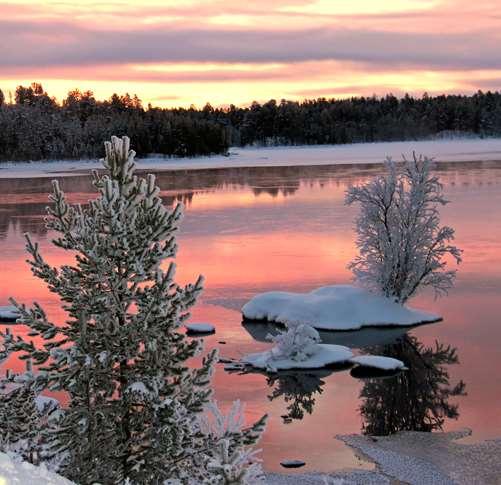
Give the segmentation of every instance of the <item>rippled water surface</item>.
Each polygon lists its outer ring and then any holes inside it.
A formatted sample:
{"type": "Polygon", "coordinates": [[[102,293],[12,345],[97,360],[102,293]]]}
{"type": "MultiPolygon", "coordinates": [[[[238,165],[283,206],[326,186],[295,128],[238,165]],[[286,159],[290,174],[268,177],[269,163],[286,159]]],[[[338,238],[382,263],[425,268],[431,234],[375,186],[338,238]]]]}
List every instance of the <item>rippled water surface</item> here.
{"type": "MultiPolygon", "coordinates": [[[[266,469],[277,470],[282,459],[303,458],[308,464],[303,470],[328,470],[365,466],[334,436],[365,431],[376,434],[403,429],[473,428],[473,441],[501,436],[499,405],[501,397],[501,318],[501,164],[464,162],[436,166],[450,204],[443,209],[443,221],[457,230],[457,244],[464,249],[464,261],[460,268],[455,289],[445,298],[435,301],[431,293],[422,293],[411,304],[441,314],[444,322],[412,329],[407,333],[398,329],[321,334],[325,341],[399,357],[411,365],[409,372],[390,379],[360,379],[346,368],[304,373],[287,373],[276,375],[227,373],[219,364],[214,379],[216,399],[225,407],[236,398],[246,401],[249,420],[268,412],[271,420],[261,444],[266,469]]],[[[355,254],[353,226],[356,209],[343,206],[344,193],[348,185],[362,183],[382,169],[377,166],[229,169],[160,173],[158,180],[167,201],[183,200],[187,211],[179,234],[178,277],[180,282],[194,281],[200,272],[206,276],[206,291],[192,314],[192,321],[208,321],[217,324],[217,334],[206,338],[207,347],[219,347],[222,357],[234,357],[269,347],[264,338],[271,328],[254,324],[243,325],[239,307],[254,294],[273,289],[305,291],[324,285],[351,282],[346,265],[355,254]]],[[[32,277],[25,261],[23,232],[31,232],[51,264],[67,262],[69,257],[52,247],[42,222],[50,184],[48,179],[0,179],[0,306],[10,295],[23,302],[39,301],[53,319],[63,321],[64,315],[53,295],[32,277]]],[[[71,201],[85,203],[93,194],[88,176],[62,178],[62,184],[71,201]]],[[[16,369],[20,365],[12,359],[8,365],[16,369]]]]}

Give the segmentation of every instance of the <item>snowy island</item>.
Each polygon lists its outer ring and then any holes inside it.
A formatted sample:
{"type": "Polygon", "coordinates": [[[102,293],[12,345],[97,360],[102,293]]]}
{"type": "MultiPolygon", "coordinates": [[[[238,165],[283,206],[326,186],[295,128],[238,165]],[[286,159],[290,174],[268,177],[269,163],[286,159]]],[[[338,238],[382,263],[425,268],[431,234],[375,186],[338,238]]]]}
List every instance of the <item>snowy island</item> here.
{"type": "Polygon", "coordinates": [[[372,293],[365,289],[349,285],[336,285],[319,288],[309,293],[296,293],[276,291],[260,294],[256,296],[243,306],[242,311],[244,318],[248,320],[258,320],[279,323],[287,326],[300,323],[308,325],[316,329],[327,330],[353,330],[373,326],[409,326],[440,321],[440,316],[418,310],[396,303],[389,299],[372,293]]]}

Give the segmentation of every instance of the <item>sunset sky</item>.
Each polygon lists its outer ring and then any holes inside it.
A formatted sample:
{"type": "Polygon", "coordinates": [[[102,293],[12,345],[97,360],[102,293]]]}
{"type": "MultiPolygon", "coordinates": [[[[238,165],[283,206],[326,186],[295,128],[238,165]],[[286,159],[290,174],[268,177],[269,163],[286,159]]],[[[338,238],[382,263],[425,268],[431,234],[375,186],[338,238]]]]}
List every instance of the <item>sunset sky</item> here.
{"type": "Polygon", "coordinates": [[[78,0],[12,0],[0,3],[0,87],[6,95],[18,85],[39,81],[49,93],[61,100],[70,89],[93,90],[97,98],[107,98],[114,92],[136,94],[146,103],[162,106],[203,106],[207,101],[216,106],[229,104],[246,105],[254,100],[338,97],[392,93],[471,93],[477,90],[501,90],[501,0],[198,0],[78,0]]]}

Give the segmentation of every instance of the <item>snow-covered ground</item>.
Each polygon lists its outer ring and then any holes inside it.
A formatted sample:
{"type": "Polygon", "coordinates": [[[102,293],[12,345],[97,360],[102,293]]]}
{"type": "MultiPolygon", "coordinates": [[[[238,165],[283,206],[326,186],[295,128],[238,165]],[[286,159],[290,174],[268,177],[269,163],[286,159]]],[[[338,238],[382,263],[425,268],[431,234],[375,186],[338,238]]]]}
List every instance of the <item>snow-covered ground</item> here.
{"type": "MultiPolygon", "coordinates": [[[[229,156],[221,156],[173,159],[158,157],[151,157],[137,161],[139,168],[149,170],[195,169],[236,167],[286,166],[358,164],[363,163],[381,163],[388,155],[398,161],[403,154],[410,157],[413,151],[434,158],[438,161],[456,162],[467,161],[501,161],[501,138],[494,139],[469,139],[366,143],[342,145],[329,145],[286,147],[252,148],[231,148],[229,156]]],[[[103,166],[98,160],[83,160],[81,161],[7,162],[0,163],[0,178],[36,177],[65,176],[89,171],[103,166]]]]}
{"type": "Polygon", "coordinates": [[[0,485],[26,485],[30,484],[35,485],[71,485],[74,483],[58,475],[50,472],[43,466],[38,467],[26,462],[18,461],[14,460],[6,454],[0,452],[0,485]]]}
{"type": "Polygon", "coordinates": [[[375,439],[371,437],[360,435],[351,435],[337,437],[375,463],[376,463],[380,472],[392,477],[400,483],[407,483],[411,485],[433,484],[442,485],[475,485],[499,484],[501,475],[501,439],[491,440],[473,444],[466,444],[456,441],[471,434],[470,429],[454,432],[432,432],[434,433],[405,431],[389,436],[380,436],[375,439]]]}
{"type": "Polygon", "coordinates": [[[336,285],[317,289],[309,293],[269,292],[257,295],[242,307],[242,312],[245,318],[251,320],[263,320],[280,323],[286,325],[303,323],[317,329],[330,330],[350,330],[370,326],[406,326],[437,321],[441,318],[436,315],[409,308],[398,304],[387,298],[372,294],[364,289],[349,285],[336,285]]]}

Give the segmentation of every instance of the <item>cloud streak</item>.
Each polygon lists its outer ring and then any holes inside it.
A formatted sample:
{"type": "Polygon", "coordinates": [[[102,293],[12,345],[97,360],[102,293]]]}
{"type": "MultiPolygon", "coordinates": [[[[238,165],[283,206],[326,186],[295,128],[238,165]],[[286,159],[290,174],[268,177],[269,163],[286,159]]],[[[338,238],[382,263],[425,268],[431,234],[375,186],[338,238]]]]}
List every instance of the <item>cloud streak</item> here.
{"type": "Polygon", "coordinates": [[[335,29],[313,29],[294,31],[280,31],[193,29],[173,30],[155,29],[120,32],[109,32],[79,28],[67,23],[57,22],[49,23],[0,21],[3,45],[10,47],[4,50],[0,59],[0,66],[4,68],[23,67],[92,65],[155,62],[188,62],[265,63],[334,60],[358,62],[366,64],[389,66],[408,66],[476,69],[501,67],[501,55],[499,48],[501,37],[498,31],[481,30],[458,34],[389,32],[375,30],[335,29]]]}
{"type": "Polygon", "coordinates": [[[496,0],[388,0],[382,8],[372,0],[257,0],[252,2],[217,0],[144,0],[140,3],[130,0],[81,0],[77,3],[64,0],[45,0],[43,6],[33,0],[11,0],[0,5],[0,88],[30,79],[50,82],[57,87],[59,97],[65,81],[69,89],[79,85],[79,81],[93,81],[108,92],[130,82],[144,100],[163,99],[158,87],[165,83],[176,88],[175,99],[168,96],[163,102],[180,100],[189,105],[188,97],[195,87],[203,86],[207,91],[202,94],[210,101],[237,94],[239,99],[224,99],[237,103],[259,98],[291,96],[300,97],[307,93],[346,94],[347,90],[362,94],[390,89],[394,92],[467,90],[490,85],[489,79],[498,78],[501,67],[499,16],[496,0]]]}

